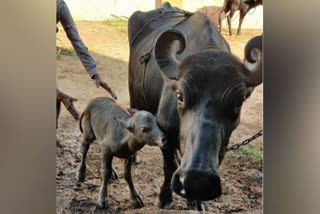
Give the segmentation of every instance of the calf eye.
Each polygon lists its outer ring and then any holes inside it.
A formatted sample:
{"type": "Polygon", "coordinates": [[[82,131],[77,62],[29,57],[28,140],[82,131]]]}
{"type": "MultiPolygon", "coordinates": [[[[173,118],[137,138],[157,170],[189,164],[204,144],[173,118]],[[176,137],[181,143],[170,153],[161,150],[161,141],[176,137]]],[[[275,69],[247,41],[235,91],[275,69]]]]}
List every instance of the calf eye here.
{"type": "Polygon", "coordinates": [[[150,131],[150,129],[146,127],[143,127],[140,129],[142,133],[146,133],[150,131]]]}
{"type": "Polygon", "coordinates": [[[182,105],[184,100],[183,98],[183,94],[179,91],[178,92],[177,90],[176,95],[178,102],[178,104],[182,105]]]}

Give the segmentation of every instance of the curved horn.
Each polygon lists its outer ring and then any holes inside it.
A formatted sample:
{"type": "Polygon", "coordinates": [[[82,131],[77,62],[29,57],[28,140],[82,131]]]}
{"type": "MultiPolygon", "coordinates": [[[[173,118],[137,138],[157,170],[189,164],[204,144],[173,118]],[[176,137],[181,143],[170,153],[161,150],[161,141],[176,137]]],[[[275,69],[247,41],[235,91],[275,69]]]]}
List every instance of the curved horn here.
{"type": "Polygon", "coordinates": [[[179,30],[175,29],[169,29],[161,34],[158,39],[155,46],[155,56],[157,63],[161,70],[165,75],[167,77],[171,79],[175,79],[177,75],[178,69],[180,62],[176,59],[175,55],[177,54],[181,54],[185,49],[186,45],[186,41],[183,35],[179,30]],[[176,39],[179,43],[179,49],[174,48],[173,44],[176,39]]]}
{"type": "Polygon", "coordinates": [[[248,62],[253,63],[257,61],[253,59],[252,60],[251,50],[254,48],[256,48],[262,51],[262,34],[261,36],[257,36],[253,38],[246,44],[244,52],[245,56],[245,58],[248,62]]]}
{"type": "Polygon", "coordinates": [[[262,83],[262,36],[258,36],[250,40],[247,44],[245,48],[245,58],[244,62],[245,66],[249,72],[247,72],[246,86],[249,87],[254,87],[262,83]]]}

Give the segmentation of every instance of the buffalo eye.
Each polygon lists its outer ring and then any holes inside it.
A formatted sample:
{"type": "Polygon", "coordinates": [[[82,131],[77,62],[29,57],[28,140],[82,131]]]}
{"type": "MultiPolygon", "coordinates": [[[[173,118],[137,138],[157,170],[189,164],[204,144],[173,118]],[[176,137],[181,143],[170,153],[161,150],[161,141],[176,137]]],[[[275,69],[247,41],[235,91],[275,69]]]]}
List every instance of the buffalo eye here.
{"type": "Polygon", "coordinates": [[[178,92],[177,90],[176,95],[178,102],[178,104],[182,105],[184,101],[183,96],[183,95],[179,90],[178,92]]]}
{"type": "Polygon", "coordinates": [[[146,127],[143,127],[139,130],[141,130],[141,132],[145,134],[146,133],[150,131],[150,129],[146,127]]]}

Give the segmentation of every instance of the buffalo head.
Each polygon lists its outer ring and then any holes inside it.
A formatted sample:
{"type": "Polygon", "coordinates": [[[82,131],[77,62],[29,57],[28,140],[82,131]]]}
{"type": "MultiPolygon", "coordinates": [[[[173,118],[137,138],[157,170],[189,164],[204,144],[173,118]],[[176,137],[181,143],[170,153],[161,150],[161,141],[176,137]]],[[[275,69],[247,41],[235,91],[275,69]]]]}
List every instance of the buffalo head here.
{"type": "Polygon", "coordinates": [[[218,197],[222,194],[220,177],[217,170],[225,154],[230,136],[239,123],[242,104],[251,93],[254,87],[262,83],[262,48],[256,47],[249,42],[246,51],[247,61],[243,63],[229,52],[209,49],[190,55],[180,62],[176,56],[184,52],[188,45],[182,33],[175,29],[171,29],[161,34],[156,43],[155,50],[155,56],[164,81],[164,87],[159,105],[167,110],[158,111],[158,115],[167,113],[166,117],[172,119],[176,118],[178,122],[179,138],[182,155],[181,164],[174,174],[171,182],[172,188],[177,194],[192,200],[210,200],[218,197]],[[174,103],[173,107],[167,103],[174,103]]]}

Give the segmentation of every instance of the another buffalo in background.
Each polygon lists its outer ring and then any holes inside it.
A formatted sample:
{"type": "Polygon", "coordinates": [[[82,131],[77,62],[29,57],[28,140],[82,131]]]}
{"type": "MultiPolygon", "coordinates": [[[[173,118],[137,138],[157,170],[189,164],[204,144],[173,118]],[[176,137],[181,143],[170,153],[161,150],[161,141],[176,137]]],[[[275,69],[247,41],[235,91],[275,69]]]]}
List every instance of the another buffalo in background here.
{"type": "Polygon", "coordinates": [[[223,19],[227,18],[229,29],[229,33],[230,37],[232,35],[232,31],[231,20],[234,14],[238,9],[240,13],[239,21],[239,25],[237,33],[239,36],[241,33],[241,26],[246,15],[251,9],[263,4],[263,0],[225,0],[221,11],[219,17],[219,31],[221,34],[222,23],[223,19]]]}

